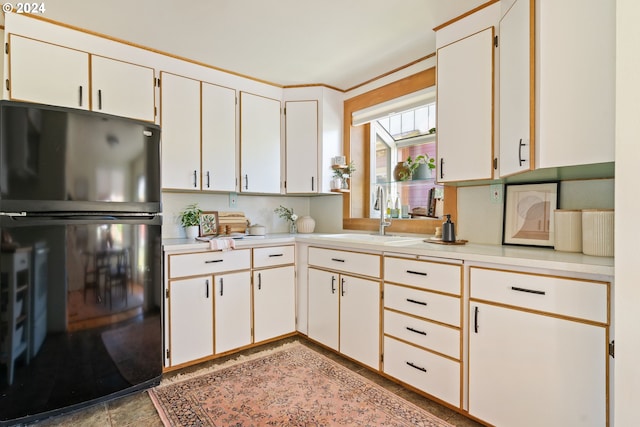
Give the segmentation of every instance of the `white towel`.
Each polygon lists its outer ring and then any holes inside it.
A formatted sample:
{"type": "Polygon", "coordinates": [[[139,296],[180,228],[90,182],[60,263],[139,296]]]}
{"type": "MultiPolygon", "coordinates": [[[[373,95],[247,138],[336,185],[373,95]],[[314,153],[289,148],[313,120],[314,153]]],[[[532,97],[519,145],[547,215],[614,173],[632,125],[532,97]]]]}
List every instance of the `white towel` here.
{"type": "Polygon", "coordinates": [[[230,250],[235,249],[235,243],[234,239],[230,238],[216,238],[209,241],[211,250],[217,250],[226,251],[230,250]]]}

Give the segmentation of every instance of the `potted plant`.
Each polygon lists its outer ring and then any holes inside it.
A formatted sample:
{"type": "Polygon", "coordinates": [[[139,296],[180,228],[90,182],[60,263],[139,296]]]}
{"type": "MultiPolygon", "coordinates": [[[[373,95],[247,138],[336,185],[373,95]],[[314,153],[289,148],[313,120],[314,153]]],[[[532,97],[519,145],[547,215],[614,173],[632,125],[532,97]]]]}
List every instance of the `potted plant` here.
{"type": "Polygon", "coordinates": [[[287,208],[281,205],[273,211],[280,217],[288,221],[290,233],[295,234],[297,230],[296,222],[299,217],[294,213],[293,208],[287,208]]]}
{"type": "Polygon", "coordinates": [[[332,184],[332,189],[349,189],[347,179],[351,177],[356,170],[354,163],[350,162],[348,165],[341,167],[334,168],[332,184]]]}
{"type": "Polygon", "coordinates": [[[200,220],[200,216],[203,212],[198,206],[196,202],[187,206],[184,210],[180,212],[179,216],[180,224],[184,227],[187,238],[193,238],[198,237],[199,233],[200,220]]]}
{"type": "MultiPolygon", "coordinates": [[[[414,180],[427,179],[431,177],[431,170],[436,168],[435,162],[435,158],[431,157],[427,154],[421,154],[413,158],[410,155],[405,162],[406,167],[407,165],[409,176],[414,180]]],[[[404,178],[408,180],[408,177],[404,178]]]]}

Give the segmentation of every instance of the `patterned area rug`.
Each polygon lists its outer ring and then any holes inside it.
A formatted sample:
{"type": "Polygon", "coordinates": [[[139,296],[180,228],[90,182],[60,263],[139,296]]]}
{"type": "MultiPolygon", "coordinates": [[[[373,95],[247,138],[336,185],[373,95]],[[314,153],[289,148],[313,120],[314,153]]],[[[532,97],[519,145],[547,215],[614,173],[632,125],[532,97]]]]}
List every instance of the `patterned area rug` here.
{"type": "Polygon", "coordinates": [[[187,378],[177,376],[163,382],[149,392],[165,426],[352,426],[453,427],[448,423],[299,343],[292,343],[266,354],[258,354],[252,357],[238,359],[233,363],[196,372],[187,378]]]}

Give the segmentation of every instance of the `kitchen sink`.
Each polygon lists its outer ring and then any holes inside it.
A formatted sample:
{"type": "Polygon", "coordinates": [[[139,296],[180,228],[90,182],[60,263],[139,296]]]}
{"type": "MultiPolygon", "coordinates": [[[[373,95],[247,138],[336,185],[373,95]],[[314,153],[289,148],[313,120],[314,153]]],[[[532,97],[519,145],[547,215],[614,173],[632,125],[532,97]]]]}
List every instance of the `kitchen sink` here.
{"type": "Polygon", "coordinates": [[[340,233],[338,234],[327,234],[314,236],[314,238],[333,240],[338,240],[347,242],[364,243],[370,243],[386,245],[398,245],[420,241],[424,239],[424,237],[393,235],[366,234],[352,233],[340,233]]]}

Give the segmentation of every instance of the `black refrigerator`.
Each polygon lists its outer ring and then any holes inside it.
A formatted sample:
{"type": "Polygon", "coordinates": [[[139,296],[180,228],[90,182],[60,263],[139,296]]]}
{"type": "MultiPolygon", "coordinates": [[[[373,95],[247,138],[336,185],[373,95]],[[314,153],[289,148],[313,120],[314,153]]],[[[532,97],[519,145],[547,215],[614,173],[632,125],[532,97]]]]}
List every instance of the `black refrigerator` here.
{"type": "Polygon", "coordinates": [[[32,104],[1,101],[0,110],[0,426],[28,422],[74,410],[158,384],[162,371],[161,288],[160,128],[153,124],[87,111],[32,104]]]}

